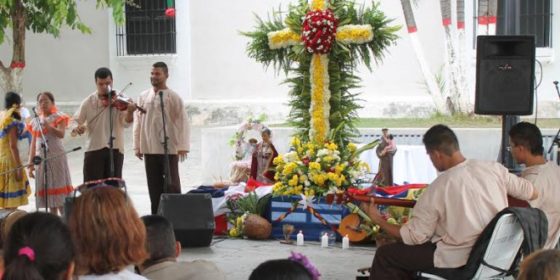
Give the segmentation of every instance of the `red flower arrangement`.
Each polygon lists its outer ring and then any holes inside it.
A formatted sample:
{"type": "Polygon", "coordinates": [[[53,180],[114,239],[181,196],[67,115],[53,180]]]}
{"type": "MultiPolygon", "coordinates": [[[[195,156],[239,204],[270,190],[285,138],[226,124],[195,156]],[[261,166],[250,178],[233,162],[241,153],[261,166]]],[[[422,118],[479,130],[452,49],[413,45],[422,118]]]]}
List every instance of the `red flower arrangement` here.
{"type": "Polygon", "coordinates": [[[330,9],[319,11],[311,11],[306,14],[303,23],[302,39],[306,48],[310,53],[325,54],[329,52],[334,41],[338,22],[334,14],[330,9]]]}

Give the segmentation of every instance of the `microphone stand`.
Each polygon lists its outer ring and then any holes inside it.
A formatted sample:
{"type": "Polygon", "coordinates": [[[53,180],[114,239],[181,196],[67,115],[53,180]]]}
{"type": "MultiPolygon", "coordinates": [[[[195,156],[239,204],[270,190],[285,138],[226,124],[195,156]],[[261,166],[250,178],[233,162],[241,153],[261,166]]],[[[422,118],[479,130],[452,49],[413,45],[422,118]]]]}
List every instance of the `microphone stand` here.
{"type": "MultiPolygon", "coordinates": [[[[550,155],[553,149],[553,147],[556,143],[557,147],[557,158],[556,160],[558,165],[560,165],[560,128],[559,128],[548,150],[547,154],[549,154],[550,155]]],[[[560,91],[558,85],[558,81],[554,81],[555,88],[559,98],[560,100],[560,91]]],[[[552,155],[551,158],[552,160],[552,155]]]]}
{"type": "Polygon", "coordinates": [[[67,154],[73,152],[80,150],[82,147],[81,146],[53,155],[49,157],[43,158],[39,156],[35,156],[31,161],[25,164],[6,171],[0,173],[0,176],[25,168],[32,165],[38,165],[45,162],[59,157],[67,154]]]}
{"type": "Polygon", "coordinates": [[[169,153],[168,148],[168,137],[166,131],[166,124],[164,106],[163,95],[163,91],[159,91],[159,93],[161,108],[162,115],[163,131],[164,137],[162,142],[164,150],[164,178],[163,193],[167,193],[169,189],[170,177],[169,153]]]}
{"type": "MultiPolygon", "coordinates": [[[[47,141],[45,136],[43,132],[43,125],[42,125],[38,115],[36,111],[34,106],[33,111],[35,116],[34,120],[35,124],[38,126],[40,132],[41,140],[41,149],[43,153],[43,158],[47,158],[48,150],[49,150],[47,141]]],[[[48,182],[47,161],[43,161],[43,188],[45,196],[45,209],[47,213],[48,211],[48,182]]],[[[37,184],[36,187],[37,189],[37,184]]]]}
{"type": "Polygon", "coordinates": [[[114,124],[113,123],[113,110],[112,99],[114,94],[113,93],[111,87],[108,88],[109,112],[109,122],[110,122],[109,126],[110,130],[109,139],[108,145],[109,143],[109,149],[110,171],[110,176],[108,177],[114,177],[115,175],[114,159],[113,148],[114,146],[113,141],[114,143],[113,128],[114,124]]]}

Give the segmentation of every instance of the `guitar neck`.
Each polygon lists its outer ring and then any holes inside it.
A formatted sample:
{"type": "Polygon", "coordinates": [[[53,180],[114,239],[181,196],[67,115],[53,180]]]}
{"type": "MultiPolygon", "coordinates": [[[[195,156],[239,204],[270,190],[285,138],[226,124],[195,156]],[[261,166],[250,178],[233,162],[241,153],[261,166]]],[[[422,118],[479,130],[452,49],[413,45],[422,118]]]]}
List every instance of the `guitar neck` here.
{"type": "Polygon", "coordinates": [[[361,195],[352,196],[352,199],[357,200],[363,202],[370,202],[370,198],[374,198],[374,203],[380,205],[396,206],[409,208],[413,208],[416,202],[415,200],[402,199],[394,198],[389,198],[373,196],[361,195]]]}

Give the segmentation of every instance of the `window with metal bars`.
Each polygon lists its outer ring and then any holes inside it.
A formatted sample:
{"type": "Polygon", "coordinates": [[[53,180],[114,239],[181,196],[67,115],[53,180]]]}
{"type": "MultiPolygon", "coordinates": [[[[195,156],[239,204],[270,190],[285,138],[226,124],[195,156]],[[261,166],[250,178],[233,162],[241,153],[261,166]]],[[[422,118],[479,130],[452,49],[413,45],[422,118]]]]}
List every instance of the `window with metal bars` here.
{"type": "Polygon", "coordinates": [[[117,26],[116,30],[117,52],[117,56],[134,55],[176,54],[176,40],[175,17],[167,17],[165,14],[166,6],[166,0],[134,0],[133,3],[127,3],[125,7],[125,15],[126,23],[122,26],[117,26]]]}
{"type": "Polygon", "coordinates": [[[552,37],[551,27],[552,21],[551,0],[498,0],[498,6],[496,30],[496,35],[535,35],[535,42],[537,47],[547,48],[551,46],[552,37]]]}

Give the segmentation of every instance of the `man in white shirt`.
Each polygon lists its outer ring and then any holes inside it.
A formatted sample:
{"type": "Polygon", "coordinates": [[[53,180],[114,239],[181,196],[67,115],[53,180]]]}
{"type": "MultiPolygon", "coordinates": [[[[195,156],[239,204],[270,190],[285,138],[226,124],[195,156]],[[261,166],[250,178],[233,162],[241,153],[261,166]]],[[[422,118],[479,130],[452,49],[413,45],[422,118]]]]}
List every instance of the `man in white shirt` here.
{"type": "Polygon", "coordinates": [[[141,93],[138,99],[138,105],[145,109],[145,113],[137,112],[133,128],[133,145],[136,156],[144,161],[151,204],[151,213],[156,214],[159,206],[160,196],[164,192],[165,164],[164,135],[163,117],[165,121],[165,130],[167,137],[167,142],[169,161],[169,173],[167,193],[181,193],[181,187],[178,168],[178,162],[186,159],[190,146],[189,140],[190,134],[190,129],[187,114],[182,100],[179,95],[167,87],[166,82],[169,76],[167,65],[162,62],[157,62],[152,66],[151,75],[151,88],[141,93]],[[164,117],[162,113],[162,100],[163,104],[164,117]]]}
{"type": "Polygon", "coordinates": [[[403,241],[379,247],[374,257],[370,279],[414,279],[415,272],[435,268],[455,268],[465,265],[471,250],[479,235],[495,215],[508,205],[507,194],[520,199],[529,200],[537,197],[537,193],[530,182],[509,173],[507,169],[498,163],[466,159],[460,151],[457,137],[451,129],[443,125],[436,125],[429,129],[423,137],[423,141],[434,167],[441,173],[420,197],[412,211],[412,216],[408,223],[401,226],[389,224],[379,213],[373,201],[363,206],[373,222],[378,224],[385,232],[403,241]]]}
{"type": "Polygon", "coordinates": [[[542,136],[541,132],[537,126],[527,122],[520,122],[512,127],[509,133],[510,141],[510,150],[513,157],[519,164],[525,164],[526,168],[522,172],[521,176],[532,182],[539,193],[539,197],[528,203],[533,207],[541,209],[546,215],[548,222],[548,234],[544,249],[553,249],[558,243],[560,236],[560,168],[555,162],[547,162],[543,155],[544,151],[542,136]]]}
{"type": "Polygon", "coordinates": [[[78,125],[72,132],[72,135],[87,133],[88,140],[87,149],[84,156],[84,163],[83,170],[84,182],[112,177],[122,178],[122,169],[124,157],[124,128],[129,127],[133,120],[133,113],[136,109],[135,104],[129,104],[125,111],[117,110],[114,106],[110,106],[109,91],[115,94],[112,90],[113,78],[111,71],[107,68],[103,67],[96,70],[94,77],[96,85],[96,91],[88,96],[81,104],[77,112],[75,113],[74,118],[78,125]],[[111,170],[110,153],[110,144],[111,134],[113,139],[113,170],[111,170]]]}

